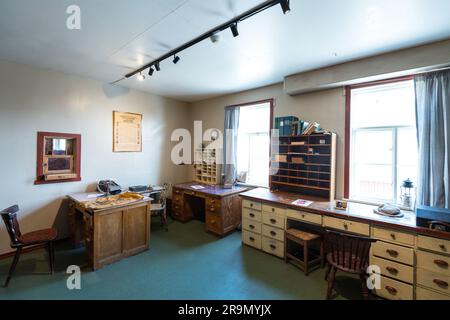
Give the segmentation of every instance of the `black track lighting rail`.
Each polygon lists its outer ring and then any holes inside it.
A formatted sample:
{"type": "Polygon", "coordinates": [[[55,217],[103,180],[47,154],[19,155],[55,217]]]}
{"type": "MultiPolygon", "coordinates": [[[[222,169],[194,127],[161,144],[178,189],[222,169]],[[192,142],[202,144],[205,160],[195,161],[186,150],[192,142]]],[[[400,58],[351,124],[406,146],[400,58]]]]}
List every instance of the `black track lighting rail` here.
{"type": "Polygon", "coordinates": [[[137,74],[142,72],[147,69],[157,65],[158,72],[160,62],[167,59],[175,56],[182,51],[187,49],[202,41],[207,39],[216,34],[227,29],[233,28],[233,34],[237,33],[237,24],[259,13],[276,5],[281,5],[284,14],[285,13],[290,10],[289,7],[289,0],[269,0],[271,1],[266,1],[255,7],[249,10],[227,22],[222,24],[215,28],[207,32],[176,48],[145,65],[125,75],[125,78],[129,78],[137,74]]]}

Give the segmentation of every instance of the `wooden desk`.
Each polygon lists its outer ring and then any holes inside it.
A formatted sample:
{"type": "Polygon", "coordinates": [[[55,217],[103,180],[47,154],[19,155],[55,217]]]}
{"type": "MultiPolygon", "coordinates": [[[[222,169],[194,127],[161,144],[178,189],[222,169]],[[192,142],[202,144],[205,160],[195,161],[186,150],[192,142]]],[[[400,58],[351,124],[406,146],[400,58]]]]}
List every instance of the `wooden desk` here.
{"type": "Polygon", "coordinates": [[[147,198],[122,205],[120,205],[105,209],[97,210],[86,209],[83,203],[95,199],[96,193],[85,193],[68,196],[70,204],[69,219],[70,234],[73,244],[77,246],[84,244],[86,247],[88,263],[94,271],[103,266],[149,249],[150,231],[150,206],[151,198],[147,198]]]}
{"type": "Polygon", "coordinates": [[[182,222],[186,222],[195,218],[196,214],[204,214],[205,218],[205,227],[206,231],[222,236],[234,231],[241,221],[241,200],[238,194],[245,191],[249,188],[239,186],[235,186],[230,189],[224,189],[222,186],[201,184],[193,182],[174,185],[172,188],[172,206],[173,218],[182,222]],[[199,186],[203,186],[203,189],[196,189],[192,186],[199,186]]]}
{"type": "Polygon", "coordinates": [[[373,212],[374,206],[355,203],[348,203],[348,208],[344,211],[334,209],[334,204],[330,202],[314,202],[308,207],[295,206],[291,203],[299,198],[307,199],[307,197],[292,193],[271,191],[267,189],[258,188],[239,194],[243,198],[242,205],[243,225],[242,240],[244,244],[281,258],[284,258],[284,232],[291,224],[295,224],[322,232],[326,229],[333,229],[344,232],[373,237],[379,240],[371,247],[371,265],[379,266],[381,277],[381,287],[373,292],[386,299],[420,300],[425,299],[450,300],[450,233],[430,230],[416,225],[416,215],[412,212],[404,211],[404,216],[400,218],[395,218],[378,215],[373,212]]]}

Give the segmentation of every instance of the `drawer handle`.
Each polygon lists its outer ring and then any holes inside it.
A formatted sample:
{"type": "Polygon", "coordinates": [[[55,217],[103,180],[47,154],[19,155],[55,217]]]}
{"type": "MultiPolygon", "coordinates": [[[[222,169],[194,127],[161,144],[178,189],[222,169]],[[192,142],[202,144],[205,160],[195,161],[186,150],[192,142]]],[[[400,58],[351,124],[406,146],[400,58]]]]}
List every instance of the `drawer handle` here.
{"type": "Polygon", "coordinates": [[[175,212],[175,215],[178,216],[179,216],[179,213],[175,212]]]}
{"type": "Polygon", "coordinates": [[[390,256],[397,257],[399,254],[396,250],[388,249],[386,251],[390,256]]]}
{"type": "Polygon", "coordinates": [[[255,226],[253,225],[249,225],[250,230],[251,229],[255,229],[255,226]]]}
{"type": "Polygon", "coordinates": [[[270,233],[272,236],[276,236],[278,234],[274,231],[270,231],[270,233]]]}
{"type": "Polygon", "coordinates": [[[253,207],[253,203],[250,203],[250,207],[253,207]]]}
{"type": "Polygon", "coordinates": [[[214,220],[210,220],[210,224],[214,225],[215,223],[216,225],[216,221],[214,220]]]}
{"type": "Polygon", "coordinates": [[[440,260],[434,260],[434,263],[440,267],[447,268],[449,267],[449,265],[446,261],[440,260]]]}
{"type": "Polygon", "coordinates": [[[270,248],[273,250],[277,249],[276,248],[276,246],[272,244],[271,243],[270,248]]]}
{"type": "Polygon", "coordinates": [[[390,286],[386,286],[385,289],[392,295],[396,295],[398,291],[396,291],[398,290],[390,286]]]}
{"type": "Polygon", "coordinates": [[[275,212],[275,208],[272,208],[272,212],[275,212]]]}
{"type": "Polygon", "coordinates": [[[255,214],[251,213],[248,215],[253,218],[255,217],[255,214]]]}
{"type": "Polygon", "coordinates": [[[450,285],[447,282],[439,279],[434,279],[433,282],[440,287],[445,288],[446,288],[450,285]]]}
{"type": "Polygon", "coordinates": [[[387,271],[391,273],[392,274],[398,274],[399,272],[396,268],[392,267],[386,267],[387,271]]]}
{"type": "Polygon", "coordinates": [[[396,240],[396,235],[393,233],[390,234],[390,235],[393,240],[396,240]]]}
{"type": "Polygon", "coordinates": [[[249,237],[249,240],[253,242],[255,241],[255,238],[251,237],[249,237]]]}
{"type": "Polygon", "coordinates": [[[300,216],[304,219],[305,218],[305,214],[303,214],[300,216]]]}
{"type": "Polygon", "coordinates": [[[345,222],[344,224],[344,229],[347,230],[348,230],[348,226],[345,222]]]}
{"type": "Polygon", "coordinates": [[[443,251],[447,251],[446,248],[447,247],[443,244],[439,245],[439,248],[443,251]]]}
{"type": "Polygon", "coordinates": [[[273,224],[275,224],[277,221],[276,220],[272,218],[271,220],[270,218],[270,222],[273,224]]]}
{"type": "Polygon", "coordinates": [[[214,212],[215,211],[215,207],[213,206],[211,206],[210,209],[211,212],[214,212]]]}

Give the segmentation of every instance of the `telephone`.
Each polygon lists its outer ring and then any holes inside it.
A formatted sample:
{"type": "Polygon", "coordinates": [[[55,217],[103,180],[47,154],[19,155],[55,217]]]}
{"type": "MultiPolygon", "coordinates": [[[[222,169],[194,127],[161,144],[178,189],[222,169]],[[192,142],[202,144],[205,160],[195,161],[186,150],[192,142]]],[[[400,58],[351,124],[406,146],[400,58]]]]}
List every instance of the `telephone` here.
{"type": "Polygon", "coordinates": [[[97,190],[107,195],[113,195],[118,194],[122,192],[122,187],[112,180],[102,180],[98,182],[97,186],[97,190]]]}

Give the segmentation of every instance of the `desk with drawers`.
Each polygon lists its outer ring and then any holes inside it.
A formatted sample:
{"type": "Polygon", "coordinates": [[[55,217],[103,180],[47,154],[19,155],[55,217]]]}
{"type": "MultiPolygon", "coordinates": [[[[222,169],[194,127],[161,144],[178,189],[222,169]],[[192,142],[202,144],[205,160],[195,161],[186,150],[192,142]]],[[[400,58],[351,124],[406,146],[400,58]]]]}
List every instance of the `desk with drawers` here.
{"type": "Polygon", "coordinates": [[[267,189],[258,188],[239,194],[242,198],[242,240],[243,244],[263,251],[280,258],[284,258],[284,233],[291,220],[322,231],[326,229],[333,229],[359,235],[375,237],[378,241],[371,247],[371,265],[378,265],[381,276],[381,287],[373,292],[379,296],[387,299],[410,300],[416,299],[421,300],[433,299],[442,300],[450,300],[450,234],[416,226],[415,214],[411,212],[404,212],[404,218],[394,218],[377,215],[373,212],[374,206],[354,203],[349,203],[347,210],[343,211],[334,209],[331,202],[314,202],[307,207],[292,206],[292,202],[303,196],[284,192],[272,192],[267,189]]]}
{"type": "Polygon", "coordinates": [[[224,186],[200,184],[196,182],[189,182],[172,186],[172,214],[173,218],[179,221],[184,222],[190,221],[200,214],[202,215],[201,219],[205,221],[205,230],[220,236],[223,236],[234,231],[241,222],[241,200],[238,194],[249,189],[241,186],[234,186],[231,188],[222,188],[224,186]],[[196,189],[199,185],[203,189],[196,189]]]}

